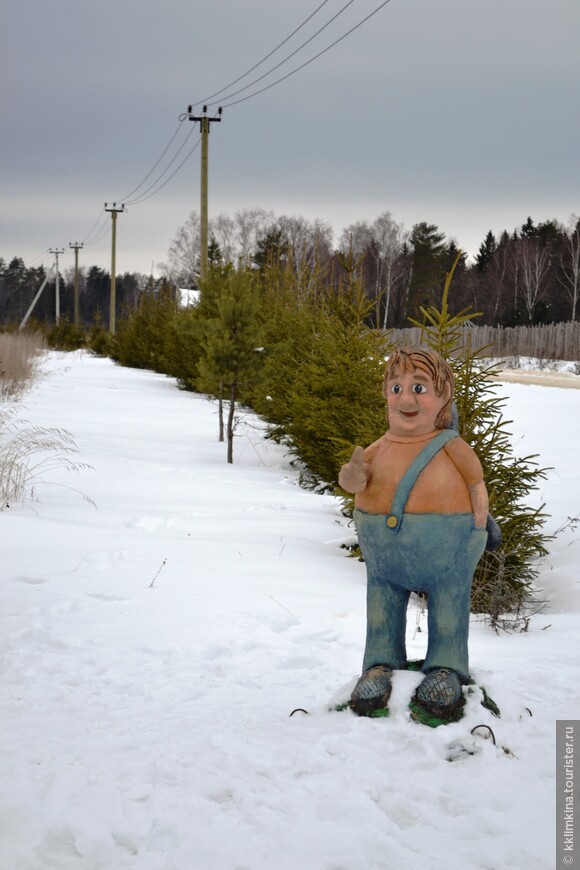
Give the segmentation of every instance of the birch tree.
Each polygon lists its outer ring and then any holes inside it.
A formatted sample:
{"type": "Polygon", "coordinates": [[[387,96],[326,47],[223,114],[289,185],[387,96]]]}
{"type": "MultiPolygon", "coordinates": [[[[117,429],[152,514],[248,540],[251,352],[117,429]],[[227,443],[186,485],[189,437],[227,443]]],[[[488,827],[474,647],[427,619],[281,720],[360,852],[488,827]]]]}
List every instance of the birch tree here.
{"type": "Polygon", "coordinates": [[[575,321],[580,287],[580,218],[573,214],[570,218],[568,230],[565,234],[565,239],[560,259],[560,266],[562,275],[559,279],[566,291],[571,304],[571,320],[575,321]]]}
{"type": "Polygon", "coordinates": [[[521,286],[528,322],[532,324],[538,303],[543,299],[546,291],[546,280],[550,267],[550,250],[536,238],[522,238],[519,243],[521,271],[521,286]]]}

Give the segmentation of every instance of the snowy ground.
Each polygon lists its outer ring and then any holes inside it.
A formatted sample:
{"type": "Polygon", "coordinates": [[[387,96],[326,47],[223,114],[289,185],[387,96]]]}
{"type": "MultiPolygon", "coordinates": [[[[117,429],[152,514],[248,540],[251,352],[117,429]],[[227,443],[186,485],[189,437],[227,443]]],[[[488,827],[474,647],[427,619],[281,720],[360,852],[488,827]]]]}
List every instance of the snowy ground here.
{"type": "MultiPolygon", "coordinates": [[[[264,441],[258,424],[248,418],[236,442],[236,465],[226,465],[224,447],[216,442],[216,409],[202,397],[177,391],[170,378],[126,368],[82,353],[47,355],[44,377],[25,398],[21,414],[34,424],[69,428],[92,471],[47,473],[54,486],[34,482],[33,500],[0,512],[2,540],[0,655],[0,867],[10,870],[354,870],[538,870],[555,866],[555,720],[580,718],[580,583],[576,566],[580,552],[580,530],[569,527],[556,538],[540,572],[547,610],[532,619],[527,632],[498,635],[474,619],[470,644],[472,672],[503,710],[497,720],[472,695],[463,722],[433,730],[410,721],[407,705],[419,675],[397,673],[389,719],[370,720],[328,710],[332,703],[346,699],[359,671],[365,628],[365,566],[347,558],[339,543],[351,537],[335,498],[301,491],[281,449],[264,441]],[[476,754],[449,761],[456,740],[473,747],[476,754]],[[498,744],[469,733],[478,724],[490,724],[498,744]]],[[[518,453],[539,453],[542,466],[555,466],[539,495],[550,515],[550,533],[580,516],[579,391],[509,383],[503,389],[518,453]]],[[[425,616],[412,610],[408,630],[409,656],[420,658],[425,646],[425,616]]]]}

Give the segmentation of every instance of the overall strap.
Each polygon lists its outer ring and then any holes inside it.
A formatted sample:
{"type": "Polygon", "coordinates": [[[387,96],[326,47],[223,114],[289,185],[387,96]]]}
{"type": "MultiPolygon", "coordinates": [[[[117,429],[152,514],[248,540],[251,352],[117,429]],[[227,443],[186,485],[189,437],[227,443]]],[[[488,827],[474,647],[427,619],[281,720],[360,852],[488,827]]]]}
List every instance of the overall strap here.
{"type": "Polygon", "coordinates": [[[387,526],[393,529],[399,528],[406,503],[412,489],[419,475],[429,463],[434,456],[441,450],[446,443],[459,436],[456,431],[448,429],[440,432],[433,440],[429,442],[417,456],[403,476],[396,491],[390,513],[387,519],[387,526]]]}

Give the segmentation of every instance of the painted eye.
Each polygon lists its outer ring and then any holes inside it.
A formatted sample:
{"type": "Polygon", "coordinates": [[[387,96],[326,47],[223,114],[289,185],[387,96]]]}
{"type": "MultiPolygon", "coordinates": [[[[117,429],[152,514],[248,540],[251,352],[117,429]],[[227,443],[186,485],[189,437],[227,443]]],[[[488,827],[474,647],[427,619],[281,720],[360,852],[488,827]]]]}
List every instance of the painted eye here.
{"type": "Polygon", "coordinates": [[[391,388],[391,392],[395,394],[396,394],[400,393],[401,389],[401,386],[398,384],[394,384],[391,388]]]}
{"type": "Polygon", "coordinates": [[[412,388],[413,393],[418,394],[422,394],[426,392],[427,392],[427,390],[425,386],[421,384],[414,384],[412,388]]]}

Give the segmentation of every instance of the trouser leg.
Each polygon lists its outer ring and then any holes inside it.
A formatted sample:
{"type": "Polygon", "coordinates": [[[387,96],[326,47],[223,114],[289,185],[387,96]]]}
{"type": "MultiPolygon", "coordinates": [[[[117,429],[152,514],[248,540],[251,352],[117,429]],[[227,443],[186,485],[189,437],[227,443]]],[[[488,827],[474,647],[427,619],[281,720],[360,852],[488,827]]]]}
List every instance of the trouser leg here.
{"type": "Polygon", "coordinates": [[[462,679],[469,680],[468,643],[470,604],[471,576],[449,578],[428,592],[428,643],[427,656],[423,667],[423,671],[444,667],[454,670],[462,679]]]}
{"type": "Polygon", "coordinates": [[[404,668],[407,664],[405,642],[407,608],[410,592],[392,585],[383,579],[379,580],[369,575],[367,581],[367,628],[366,643],[363,664],[363,671],[376,664],[387,664],[396,669],[404,668]]]}

